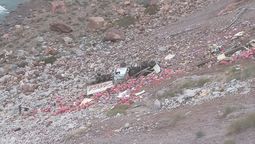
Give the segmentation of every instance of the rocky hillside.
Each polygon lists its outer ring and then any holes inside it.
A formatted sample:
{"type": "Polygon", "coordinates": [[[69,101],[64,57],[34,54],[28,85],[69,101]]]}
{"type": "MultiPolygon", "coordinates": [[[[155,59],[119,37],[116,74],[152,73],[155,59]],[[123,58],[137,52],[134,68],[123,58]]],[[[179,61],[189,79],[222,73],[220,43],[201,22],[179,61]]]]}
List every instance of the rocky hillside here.
{"type": "Polygon", "coordinates": [[[232,144],[236,143],[253,144],[254,140],[254,86],[255,24],[254,17],[255,3],[251,0],[184,0],[180,1],[168,0],[122,0],[118,1],[104,0],[66,0],[61,2],[40,0],[35,0],[21,5],[6,18],[0,29],[0,135],[0,143],[122,143],[181,143],[219,143],[232,144]],[[121,83],[113,85],[108,89],[92,95],[87,94],[88,86],[111,80],[114,69],[119,66],[128,67],[137,71],[140,75],[131,75],[121,83]],[[160,68],[160,72],[153,71],[146,74],[141,74],[152,61],[158,64],[160,68]]]}

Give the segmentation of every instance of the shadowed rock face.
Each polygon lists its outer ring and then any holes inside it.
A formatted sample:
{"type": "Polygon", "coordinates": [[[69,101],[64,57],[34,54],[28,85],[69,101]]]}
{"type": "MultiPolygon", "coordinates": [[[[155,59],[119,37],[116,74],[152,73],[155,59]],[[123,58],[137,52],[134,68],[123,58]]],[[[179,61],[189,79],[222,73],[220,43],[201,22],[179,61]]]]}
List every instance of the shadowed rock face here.
{"type": "Polygon", "coordinates": [[[50,30],[62,33],[69,33],[73,31],[72,28],[62,23],[54,23],[50,24],[50,30]]]}

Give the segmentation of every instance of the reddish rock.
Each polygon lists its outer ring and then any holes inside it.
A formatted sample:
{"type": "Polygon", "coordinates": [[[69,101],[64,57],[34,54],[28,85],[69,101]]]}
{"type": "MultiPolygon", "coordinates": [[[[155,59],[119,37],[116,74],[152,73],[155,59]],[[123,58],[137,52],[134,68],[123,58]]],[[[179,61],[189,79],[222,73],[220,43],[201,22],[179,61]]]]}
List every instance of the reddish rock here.
{"type": "Polygon", "coordinates": [[[123,32],[119,30],[115,29],[111,29],[107,31],[106,32],[104,38],[105,41],[110,41],[114,42],[120,40],[124,40],[125,38],[125,36],[123,32]]]}
{"type": "Polygon", "coordinates": [[[50,30],[62,33],[69,33],[73,31],[72,28],[62,23],[54,23],[50,24],[50,30]]]}

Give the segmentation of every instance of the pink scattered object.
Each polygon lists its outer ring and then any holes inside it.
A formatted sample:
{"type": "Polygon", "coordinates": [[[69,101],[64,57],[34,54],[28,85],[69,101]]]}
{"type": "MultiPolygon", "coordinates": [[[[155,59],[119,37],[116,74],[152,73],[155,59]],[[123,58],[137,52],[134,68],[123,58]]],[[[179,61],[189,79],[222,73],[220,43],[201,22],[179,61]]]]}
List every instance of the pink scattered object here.
{"type": "Polygon", "coordinates": [[[219,64],[228,65],[239,60],[250,59],[254,57],[255,55],[255,48],[251,48],[251,49],[244,51],[243,51],[238,55],[236,55],[232,56],[232,60],[231,61],[227,61],[225,60],[219,62],[221,63],[219,64]]]}
{"type": "MultiPolygon", "coordinates": [[[[162,69],[162,72],[158,74],[152,73],[146,76],[141,76],[138,78],[131,78],[126,81],[126,82],[119,84],[115,85],[114,87],[110,88],[105,91],[94,94],[90,99],[81,97],[75,101],[71,102],[68,104],[65,103],[63,97],[58,96],[56,99],[57,110],[53,111],[53,115],[57,115],[74,111],[78,111],[89,107],[96,104],[96,103],[104,101],[105,102],[109,102],[112,97],[112,96],[120,93],[124,91],[129,90],[130,92],[129,97],[127,97],[119,98],[116,104],[124,104],[128,105],[132,104],[136,100],[141,98],[141,95],[137,96],[135,95],[140,92],[141,92],[143,87],[149,85],[157,85],[161,82],[167,79],[171,78],[172,75],[181,72],[181,71],[174,72],[173,70],[169,69],[162,69]]],[[[40,110],[43,112],[51,112],[51,108],[45,108],[40,110]]]]}

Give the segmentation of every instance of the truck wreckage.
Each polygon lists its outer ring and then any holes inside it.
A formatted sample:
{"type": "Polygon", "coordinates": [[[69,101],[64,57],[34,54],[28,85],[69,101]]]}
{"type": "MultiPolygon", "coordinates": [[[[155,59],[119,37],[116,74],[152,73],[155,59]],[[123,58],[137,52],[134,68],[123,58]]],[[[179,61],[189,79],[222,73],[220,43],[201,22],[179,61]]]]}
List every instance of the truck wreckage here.
{"type": "Polygon", "coordinates": [[[161,71],[161,69],[157,61],[145,61],[140,64],[141,65],[127,67],[126,64],[122,63],[121,65],[116,67],[111,74],[97,74],[95,81],[92,82],[91,85],[87,86],[87,95],[92,95],[101,92],[105,91],[108,89],[113,87],[113,86],[124,82],[131,78],[137,78],[141,76],[146,76],[151,73],[160,73],[161,71]]]}

